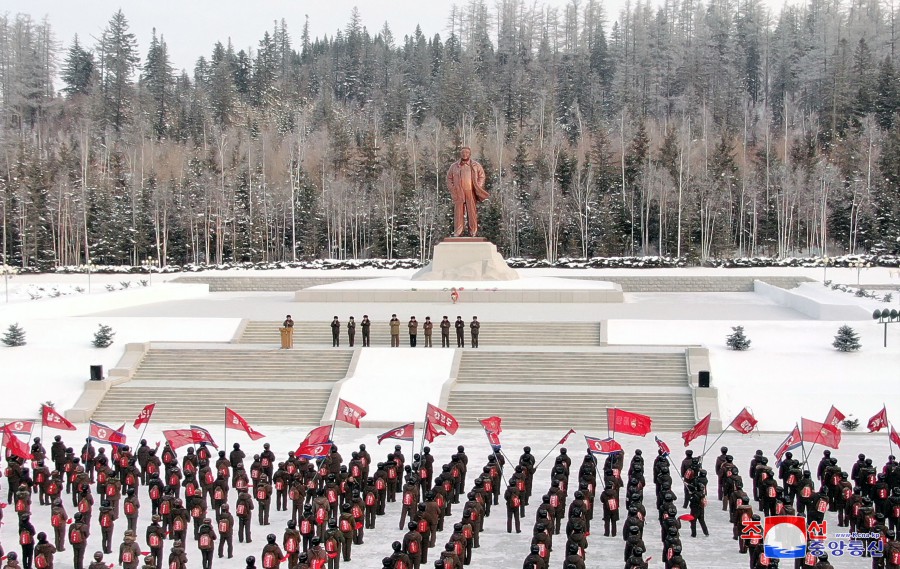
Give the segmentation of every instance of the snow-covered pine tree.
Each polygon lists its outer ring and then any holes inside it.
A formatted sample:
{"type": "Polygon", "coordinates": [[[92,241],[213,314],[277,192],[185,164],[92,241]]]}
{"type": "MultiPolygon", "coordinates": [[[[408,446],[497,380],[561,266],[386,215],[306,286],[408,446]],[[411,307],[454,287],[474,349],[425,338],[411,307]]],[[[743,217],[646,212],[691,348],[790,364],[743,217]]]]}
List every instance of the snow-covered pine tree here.
{"type": "Polygon", "coordinates": [[[749,349],[751,342],[745,335],[743,326],[735,326],[737,327],[732,327],[733,333],[727,336],[726,344],[733,350],[742,351],[749,349]]]}
{"type": "Polygon", "coordinates": [[[112,344],[115,333],[109,325],[99,324],[98,330],[94,333],[94,338],[92,342],[93,346],[99,348],[106,348],[112,344]]]}
{"type": "Polygon", "coordinates": [[[859,337],[853,329],[847,325],[843,325],[839,329],[834,341],[832,345],[839,351],[846,352],[856,351],[860,349],[861,345],[859,341],[859,337]]]}
{"type": "Polygon", "coordinates": [[[15,347],[24,346],[26,343],[25,332],[17,322],[9,326],[4,336],[0,339],[7,347],[15,347]]]}

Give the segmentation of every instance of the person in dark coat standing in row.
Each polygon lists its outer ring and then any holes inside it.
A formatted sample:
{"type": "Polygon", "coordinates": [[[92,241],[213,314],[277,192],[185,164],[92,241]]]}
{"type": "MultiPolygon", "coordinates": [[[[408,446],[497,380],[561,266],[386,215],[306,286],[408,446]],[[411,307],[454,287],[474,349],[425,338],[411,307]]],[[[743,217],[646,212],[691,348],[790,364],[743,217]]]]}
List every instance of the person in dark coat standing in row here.
{"type": "Polygon", "coordinates": [[[331,323],[333,347],[339,347],[339,342],[341,325],[338,316],[334,316],[333,320],[331,323]]]}
{"type": "Polygon", "coordinates": [[[368,315],[364,315],[360,325],[362,336],[363,347],[369,347],[370,343],[370,332],[371,322],[369,319],[368,315]]]}
{"type": "Polygon", "coordinates": [[[433,347],[432,343],[432,339],[433,323],[430,318],[430,316],[427,316],[423,325],[425,344],[424,342],[424,347],[428,348],[433,347]]]}
{"type": "Polygon", "coordinates": [[[478,321],[476,316],[473,316],[472,320],[470,324],[471,346],[473,348],[478,348],[478,342],[480,326],[480,322],[478,321]]]}
{"type": "Polygon", "coordinates": [[[463,348],[465,343],[464,340],[464,336],[465,324],[461,316],[457,316],[456,322],[454,324],[456,332],[457,342],[457,348],[463,348]]]}
{"type": "Polygon", "coordinates": [[[444,348],[450,348],[450,329],[452,325],[447,316],[443,316],[443,318],[440,324],[441,338],[441,346],[444,348]]]}
{"type": "Polygon", "coordinates": [[[417,347],[417,333],[419,324],[415,317],[416,316],[412,316],[408,322],[409,340],[410,347],[417,347]]]}
{"type": "Polygon", "coordinates": [[[348,340],[350,347],[354,347],[355,335],[356,327],[356,323],[353,316],[350,316],[347,324],[348,340]]]}

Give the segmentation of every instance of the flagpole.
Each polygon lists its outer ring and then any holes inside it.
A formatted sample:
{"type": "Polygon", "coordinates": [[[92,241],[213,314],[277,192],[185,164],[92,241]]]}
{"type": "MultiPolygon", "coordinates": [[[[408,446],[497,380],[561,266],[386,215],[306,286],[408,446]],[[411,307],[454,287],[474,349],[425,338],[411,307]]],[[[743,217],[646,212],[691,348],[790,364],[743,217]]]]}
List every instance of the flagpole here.
{"type": "MultiPolygon", "coordinates": [[[[562,444],[562,440],[561,438],[560,442],[556,443],[545,455],[537,464],[534,468],[536,472],[538,468],[544,461],[556,448],[562,444]]],[[[570,433],[567,433],[564,438],[567,438],[570,433]]],[[[570,427],[570,431],[572,430],[570,427]]]]}
{"type": "Polygon", "coordinates": [[[227,417],[227,406],[223,406],[224,408],[224,420],[223,427],[224,425],[223,432],[224,430],[223,437],[223,449],[227,450],[227,431],[228,429],[227,424],[228,424],[227,417]]]}
{"type": "Polygon", "coordinates": [[[607,423],[607,438],[612,438],[611,435],[609,420],[609,412],[608,414],[609,409],[607,406],[606,411],[607,423]]]}
{"type": "MultiPolygon", "coordinates": [[[[483,427],[484,432],[489,443],[492,449],[492,453],[499,467],[500,466],[500,462],[497,456],[497,452],[493,445],[491,444],[489,436],[487,429],[483,427]]],[[[504,484],[507,484],[505,477],[503,474],[503,469],[501,466],[500,470],[501,476],[504,481],[504,484]]],[[[509,458],[503,453],[501,448],[501,453],[509,462],[509,458]]],[[[481,423],[481,418],[477,420],[481,423]]]]}
{"type": "Polygon", "coordinates": [[[701,462],[708,449],[714,448],[716,444],[719,440],[731,426],[731,424],[728,424],[713,442],[708,448],[705,443],[703,452],[701,455],[701,462]]]}
{"type": "MultiPolygon", "coordinates": [[[[891,436],[891,432],[893,428],[890,422],[886,420],[887,424],[887,432],[888,436],[889,444],[890,455],[894,455],[893,447],[892,442],[891,436]]],[[[886,419],[887,418],[886,405],[883,401],[883,413],[886,419]]]]}
{"type": "Polygon", "coordinates": [[[145,422],[139,438],[139,441],[144,439],[144,435],[146,431],[147,427],[149,423],[149,418],[148,421],[145,422]]]}

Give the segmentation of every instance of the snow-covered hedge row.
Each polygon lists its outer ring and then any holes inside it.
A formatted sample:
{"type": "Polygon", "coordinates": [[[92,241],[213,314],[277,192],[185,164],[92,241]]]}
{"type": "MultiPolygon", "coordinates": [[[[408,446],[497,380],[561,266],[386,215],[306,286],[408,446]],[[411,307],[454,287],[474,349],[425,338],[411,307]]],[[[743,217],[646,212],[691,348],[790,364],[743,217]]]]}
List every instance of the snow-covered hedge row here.
{"type": "MultiPolygon", "coordinates": [[[[274,270],[290,268],[336,270],[351,270],[361,268],[396,269],[419,269],[425,264],[417,259],[355,259],[345,260],[323,259],[293,262],[202,264],[172,265],[151,268],[154,273],[189,273],[213,270],[274,270]]],[[[507,263],[514,268],[568,268],[575,269],[598,268],[676,268],[694,266],[685,258],[651,256],[641,257],[628,257],[561,258],[552,263],[544,259],[508,258],[507,263]]],[[[822,267],[827,261],[821,257],[798,257],[784,258],[762,257],[746,257],[725,259],[707,260],[700,266],[728,268],[799,267],[822,267]]],[[[860,262],[865,266],[900,267],[900,256],[888,255],[847,255],[827,258],[828,267],[856,267],[860,262]]],[[[92,266],[92,273],[113,274],[145,274],[151,271],[147,266],[113,265],[92,266]]],[[[47,272],[63,274],[88,272],[86,266],[63,266],[47,272]]],[[[17,271],[21,273],[40,273],[35,269],[28,268],[17,271]]]]}

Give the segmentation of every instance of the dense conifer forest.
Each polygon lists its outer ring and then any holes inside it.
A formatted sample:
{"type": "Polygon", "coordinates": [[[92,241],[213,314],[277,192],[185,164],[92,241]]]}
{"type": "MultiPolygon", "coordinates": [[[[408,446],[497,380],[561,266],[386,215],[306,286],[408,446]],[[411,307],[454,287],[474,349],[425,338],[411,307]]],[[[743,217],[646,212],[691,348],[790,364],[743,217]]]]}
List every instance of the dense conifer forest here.
{"type": "Polygon", "coordinates": [[[125,12],[111,14],[99,39],[55,38],[51,20],[11,14],[0,17],[0,253],[5,264],[34,270],[89,263],[122,265],[290,261],[315,258],[429,258],[433,245],[449,233],[452,218],[444,173],[462,145],[469,145],[486,170],[491,199],[481,207],[482,232],[508,256],[541,258],[650,255],[678,257],[694,262],[732,257],[898,253],[900,242],[900,77],[895,0],[809,0],[774,11],[758,0],[672,0],[629,2],[620,14],[607,14],[596,0],[573,0],[561,9],[519,0],[473,0],[447,10],[445,32],[426,38],[420,30],[366,29],[354,10],[343,29],[327,37],[309,37],[308,22],[275,22],[253,49],[236,49],[226,35],[198,57],[192,70],[174,70],[161,28],[148,46],[138,46],[125,12]]]}

